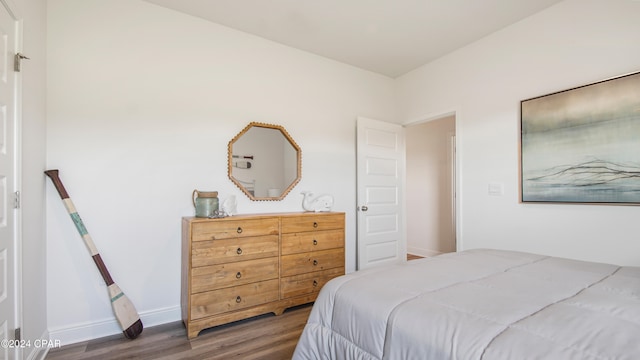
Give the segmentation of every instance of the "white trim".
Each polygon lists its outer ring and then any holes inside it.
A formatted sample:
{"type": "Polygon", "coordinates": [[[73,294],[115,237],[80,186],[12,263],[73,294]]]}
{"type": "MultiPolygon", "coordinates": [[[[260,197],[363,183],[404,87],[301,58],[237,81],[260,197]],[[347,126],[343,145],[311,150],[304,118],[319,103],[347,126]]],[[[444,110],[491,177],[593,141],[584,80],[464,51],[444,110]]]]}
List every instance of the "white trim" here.
{"type": "MultiPolygon", "coordinates": [[[[55,341],[59,340],[62,346],[95,339],[116,334],[123,334],[117,319],[113,318],[94,322],[79,323],[55,329],[50,329],[50,339],[55,341]]],[[[140,313],[140,317],[142,321],[144,328],[160,325],[181,320],[181,310],[180,306],[173,306],[140,313]]]]}
{"type": "MultiPolygon", "coordinates": [[[[25,360],[44,360],[49,352],[50,348],[46,347],[37,347],[39,348],[32,347],[28,348],[30,349],[34,349],[28,356],[25,360]]],[[[49,336],[48,331],[45,330],[41,336],[40,336],[39,340],[48,340],[49,336]]],[[[32,342],[33,344],[33,339],[32,342]]]]}
{"type": "MultiPolygon", "coordinates": [[[[23,257],[22,210],[23,206],[20,204],[19,209],[14,209],[14,262],[15,268],[14,272],[15,280],[15,308],[16,314],[15,323],[15,327],[21,329],[21,333],[23,338],[25,333],[24,322],[24,310],[23,301],[24,297],[23,286],[23,257]]],[[[15,96],[14,101],[14,162],[14,194],[18,193],[22,195],[22,102],[22,73],[13,71],[14,81],[15,96]]],[[[21,52],[23,47],[23,21],[19,19],[15,18],[16,10],[15,6],[10,10],[15,22],[15,53],[21,52]]],[[[12,6],[15,4],[7,4],[5,1],[4,6],[12,6]]],[[[18,354],[19,358],[25,354],[18,354]]],[[[13,69],[13,63],[10,67],[13,69]]]]}
{"type": "Polygon", "coordinates": [[[455,212],[456,220],[455,218],[456,234],[456,251],[460,251],[465,250],[463,242],[462,223],[463,225],[462,204],[462,200],[463,194],[461,190],[462,179],[463,177],[462,167],[463,155],[460,144],[462,143],[463,134],[462,127],[458,125],[461,123],[462,116],[460,112],[455,112],[455,168],[454,170],[456,175],[455,180],[455,212]]]}
{"type": "Polygon", "coordinates": [[[423,248],[415,247],[408,247],[407,252],[409,254],[416,255],[424,257],[431,257],[439,255],[444,253],[437,251],[423,248]]]}
{"type": "MultiPolygon", "coordinates": [[[[13,211],[13,254],[9,255],[13,257],[13,267],[12,271],[13,277],[13,313],[12,328],[6,330],[13,332],[16,328],[20,328],[24,336],[23,319],[23,290],[22,285],[23,281],[22,264],[22,205],[17,209],[13,208],[7,211],[13,211]]],[[[13,100],[13,121],[13,170],[13,187],[9,189],[12,196],[21,191],[22,171],[22,79],[21,73],[13,71],[13,63],[10,62],[8,71],[12,73],[14,83],[13,84],[14,99],[13,100]]],[[[18,15],[19,13],[18,8],[13,0],[0,0],[0,4],[7,12],[14,23],[14,29],[13,49],[9,50],[15,54],[22,50],[23,42],[23,24],[18,15]]],[[[15,352],[16,359],[23,359],[23,349],[17,348],[15,352]]],[[[12,199],[4,199],[9,203],[12,199]]]]}
{"type": "Polygon", "coordinates": [[[19,16],[20,12],[14,1],[10,0],[0,0],[0,3],[7,9],[9,14],[13,17],[14,20],[18,21],[21,17],[19,16]]]}
{"type": "Polygon", "coordinates": [[[435,113],[425,115],[412,119],[406,121],[401,125],[406,126],[418,125],[418,124],[435,120],[452,116],[456,117],[457,111],[455,110],[448,110],[435,113]]]}
{"type": "MultiPolygon", "coordinates": [[[[457,128],[452,132],[448,134],[450,138],[449,143],[451,155],[450,167],[451,175],[450,174],[451,182],[451,194],[452,218],[452,230],[454,235],[455,245],[456,251],[458,251],[458,230],[457,226],[458,220],[457,206],[458,204],[457,199],[458,195],[457,176],[457,138],[456,131],[457,133],[457,128]]],[[[455,114],[454,116],[454,123],[455,121],[455,114]]]]}

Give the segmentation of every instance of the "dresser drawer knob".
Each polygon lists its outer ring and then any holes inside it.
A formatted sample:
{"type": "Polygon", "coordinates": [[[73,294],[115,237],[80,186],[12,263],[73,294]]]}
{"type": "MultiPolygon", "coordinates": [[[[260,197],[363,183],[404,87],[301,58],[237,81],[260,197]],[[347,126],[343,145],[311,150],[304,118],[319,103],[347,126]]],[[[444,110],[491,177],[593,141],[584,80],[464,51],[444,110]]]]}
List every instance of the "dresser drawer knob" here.
{"type": "Polygon", "coordinates": [[[237,233],[240,234],[243,232],[243,229],[240,227],[237,228],[237,233]]]}
{"type": "Polygon", "coordinates": [[[237,248],[236,253],[239,255],[241,255],[243,251],[242,250],[241,248],[237,248]]]}
{"type": "Polygon", "coordinates": [[[318,243],[319,242],[315,239],[313,239],[313,245],[317,245],[318,243]]]}
{"type": "Polygon", "coordinates": [[[314,228],[317,228],[318,227],[318,223],[316,222],[314,222],[313,225],[314,228]]]}
{"type": "Polygon", "coordinates": [[[237,272],[236,277],[238,279],[240,279],[242,276],[241,272],[237,272]]]}
{"type": "Polygon", "coordinates": [[[313,261],[313,265],[316,266],[318,265],[318,261],[314,259],[313,261]]]}
{"type": "Polygon", "coordinates": [[[313,286],[316,287],[318,286],[318,284],[317,280],[314,280],[313,282],[313,286]]]}
{"type": "Polygon", "coordinates": [[[237,302],[235,303],[240,303],[242,300],[240,296],[237,296],[235,300],[237,302]]]}

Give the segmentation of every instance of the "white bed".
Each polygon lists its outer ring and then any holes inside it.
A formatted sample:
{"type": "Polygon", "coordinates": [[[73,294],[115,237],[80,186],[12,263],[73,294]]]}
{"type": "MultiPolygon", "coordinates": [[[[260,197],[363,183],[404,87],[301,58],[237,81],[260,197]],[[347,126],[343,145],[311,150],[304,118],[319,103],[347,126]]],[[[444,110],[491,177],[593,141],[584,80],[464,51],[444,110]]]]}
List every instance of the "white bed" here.
{"type": "Polygon", "coordinates": [[[411,261],[406,264],[364,270],[336,278],[325,285],[316,301],[295,351],[293,359],[569,359],[640,359],[640,267],[623,267],[516,252],[477,249],[411,261]]]}

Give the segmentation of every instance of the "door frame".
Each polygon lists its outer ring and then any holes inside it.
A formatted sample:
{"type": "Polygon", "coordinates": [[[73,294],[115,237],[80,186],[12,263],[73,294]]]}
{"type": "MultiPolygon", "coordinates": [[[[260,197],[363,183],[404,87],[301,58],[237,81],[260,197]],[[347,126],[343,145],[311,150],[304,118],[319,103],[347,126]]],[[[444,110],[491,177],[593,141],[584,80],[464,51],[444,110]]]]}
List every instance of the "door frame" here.
{"type": "MultiPolygon", "coordinates": [[[[14,312],[14,326],[21,329],[21,336],[24,337],[23,318],[23,276],[22,268],[23,260],[22,237],[22,204],[18,194],[22,193],[22,88],[22,77],[21,72],[12,71],[14,78],[14,97],[13,104],[14,108],[13,119],[9,119],[14,122],[13,145],[13,162],[13,181],[14,185],[10,195],[11,197],[8,201],[18,201],[19,207],[11,207],[10,211],[14,211],[13,232],[14,252],[13,257],[14,261],[13,272],[13,284],[14,312]]],[[[14,22],[14,41],[15,53],[21,53],[23,50],[23,23],[20,13],[19,8],[13,0],[0,0],[0,6],[4,7],[12,18],[14,22]]],[[[24,356],[21,347],[16,347],[15,359],[20,359],[24,356]]],[[[12,63],[7,65],[12,69],[15,64],[12,63]]]]}
{"type": "Polygon", "coordinates": [[[452,116],[454,117],[455,132],[452,137],[454,141],[452,145],[454,150],[453,155],[453,188],[454,225],[455,229],[455,243],[456,251],[460,251],[464,249],[463,246],[461,227],[462,222],[461,215],[461,194],[460,187],[462,171],[461,170],[461,155],[459,150],[460,138],[458,130],[459,129],[460,113],[455,110],[448,111],[416,118],[403,123],[402,125],[408,128],[412,126],[452,116]]]}

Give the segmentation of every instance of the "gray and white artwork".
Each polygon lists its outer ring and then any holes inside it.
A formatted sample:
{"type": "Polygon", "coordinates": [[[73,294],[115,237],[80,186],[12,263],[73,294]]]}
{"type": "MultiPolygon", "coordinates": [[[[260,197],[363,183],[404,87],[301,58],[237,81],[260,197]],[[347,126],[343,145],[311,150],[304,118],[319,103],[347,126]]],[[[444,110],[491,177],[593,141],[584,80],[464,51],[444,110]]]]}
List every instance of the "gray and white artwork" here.
{"type": "Polygon", "coordinates": [[[628,203],[640,204],[640,72],[590,85],[527,100],[521,102],[521,160],[522,202],[628,203]]]}

